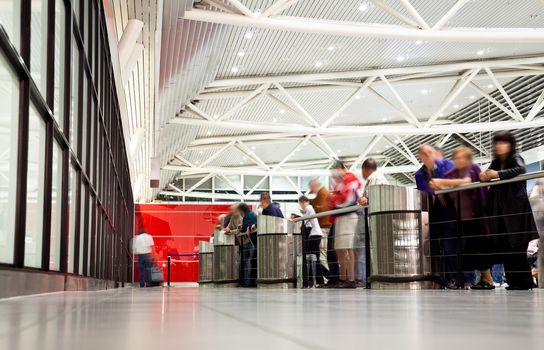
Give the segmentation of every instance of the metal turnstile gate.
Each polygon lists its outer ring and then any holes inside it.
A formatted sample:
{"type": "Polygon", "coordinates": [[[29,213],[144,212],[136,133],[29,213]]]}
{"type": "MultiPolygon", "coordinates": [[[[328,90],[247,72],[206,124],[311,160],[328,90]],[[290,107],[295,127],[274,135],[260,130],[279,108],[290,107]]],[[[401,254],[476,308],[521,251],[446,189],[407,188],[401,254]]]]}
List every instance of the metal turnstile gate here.
{"type": "Polygon", "coordinates": [[[199,252],[198,256],[199,260],[198,271],[198,282],[200,286],[210,286],[213,281],[213,259],[214,253],[212,244],[204,241],[199,241],[199,252]]]}

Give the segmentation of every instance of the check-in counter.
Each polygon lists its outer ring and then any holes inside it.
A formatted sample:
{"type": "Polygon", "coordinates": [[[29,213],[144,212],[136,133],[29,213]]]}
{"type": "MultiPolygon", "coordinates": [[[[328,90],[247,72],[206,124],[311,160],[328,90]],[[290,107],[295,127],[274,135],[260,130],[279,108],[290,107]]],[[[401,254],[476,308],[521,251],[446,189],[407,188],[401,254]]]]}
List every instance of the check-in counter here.
{"type": "Polygon", "coordinates": [[[215,287],[235,287],[239,284],[240,264],[240,258],[239,247],[235,245],[235,239],[233,235],[226,235],[222,230],[214,230],[214,243],[213,266],[213,282],[215,287]]]}
{"type": "Polygon", "coordinates": [[[418,190],[406,187],[387,185],[376,185],[369,187],[369,219],[370,237],[371,271],[370,281],[373,289],[419,289],[432,288],[430,262],[430,250],[428,224],[428,213],[423,210],[423,197],[418,190]]]}
{"type": "MultiPolygon", "coordinates": [[[[257,284],[259,288],[293,288],[296,283],[296,271],[297,259],[296,255],[297,247],[301,247],[300,236],[292,233],[296,230],[297,224],[284,219],[271,216],[259,215],[257,225],[258,231],[257,248],[258,252],[257,271],[257,284]]],[[[298,226],[300,233],[300,226],[298,226]]]]}
{"type": "Polygon", "coordinates": [[[198,271],[198,282],[200,286],[208,286],[212,285],[213,279],[213,269],[214,251],[213,246],[211,243],[204,241],[199,241],[199,252],[198,256],[199,260],[198,271]]]}

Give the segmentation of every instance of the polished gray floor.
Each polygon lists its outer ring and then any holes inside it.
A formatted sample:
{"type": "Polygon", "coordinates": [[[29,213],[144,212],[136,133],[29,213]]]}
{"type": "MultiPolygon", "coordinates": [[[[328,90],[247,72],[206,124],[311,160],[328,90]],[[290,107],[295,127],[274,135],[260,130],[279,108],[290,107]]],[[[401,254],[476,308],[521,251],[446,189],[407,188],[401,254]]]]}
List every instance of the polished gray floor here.
{"type": "Polygon", "coordinates": [[[487,349],[544,349],[544,290],[529,292],[508,292],[503,289],[490,292],[474,291],[401,291],[333,290],[267,290],[177,288],[131,289],[96,292],[72,292],[19,298],[0,301],[0,349],[253,349],[487,349]]]}

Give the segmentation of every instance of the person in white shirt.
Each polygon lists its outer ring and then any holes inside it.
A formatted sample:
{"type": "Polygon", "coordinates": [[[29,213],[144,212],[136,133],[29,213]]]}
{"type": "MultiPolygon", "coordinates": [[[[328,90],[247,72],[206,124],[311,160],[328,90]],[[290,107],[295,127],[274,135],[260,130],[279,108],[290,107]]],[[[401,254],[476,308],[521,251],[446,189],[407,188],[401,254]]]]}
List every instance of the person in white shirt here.
{"type": "Polygon", "coordinates": [[[147,233],[145,229],[141,229],[138,234],[133,240],[133,250],[134,254],[138,256],[138,269],[140,277],[139,283],[141,288],[146,287],[146,283],[147,279],[146,273],[147,269],[152,267],[153,251],[154,246],[154,242],[152,236],[147,233]]]}
{"type": "MultiPolygon", "coordinates": [[[[317,218],[307,219],[302,221],[307,233],[306,246],[306,258],[308,274],[308,288],[321,287],[324,283],[322,267],[318,259],[320,255],[320,245],[323,235],[322,231],[317,218]]],[[[309,200],[306,196],[301,196],[298,200],[303,216],[315,215],[316,213],[309,200]]]]}
{"type": "MultiPolygon", "coordinates": [[[[362,196],[360,197],[358,201],[360,205],[364,206],[368,205],[368,190],[370,186],[379,185],[389,185],[388,181],[383,174],[377,170],[377,162],[372,158],[367,158],[362,165],[362,176],[365,181],[363,185],[364,187],[362,196]]],[[[362,286],[366,284],[366,257],[364,235],[366,228],[365,222],[367,218],[366,215],[361,215],[359,223],[359,232],[364,234],[359,235],[362,238],[356,250],[356,269],[355,273],[357,285],[362,286]]]]}

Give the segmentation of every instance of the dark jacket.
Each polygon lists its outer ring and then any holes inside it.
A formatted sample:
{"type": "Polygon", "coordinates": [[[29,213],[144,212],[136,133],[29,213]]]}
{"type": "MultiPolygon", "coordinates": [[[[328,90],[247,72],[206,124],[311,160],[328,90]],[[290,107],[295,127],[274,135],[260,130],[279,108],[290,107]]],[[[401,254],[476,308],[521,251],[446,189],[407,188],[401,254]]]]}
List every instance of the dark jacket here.
{"type": "MultiPolygon", "coordinates": [[[[526,181],[520,181],[501,185],[490,186],[488,201],[488,207],[489,213],[492,217],[492,234],[501,233],[511,233],[506,236],[511,247],[526,245],[533,239],[539,238],[527,194],[526,181]]],[[[510,179],[526,172],[525,164],[523,159],[520,155],[516,153],[507,158],[503,163],[496,157],[489,166],[489,169],[498,171],[500,180],[510,179]]],[[[500,236],[496,236],[496,239],[500,239],[500,236]]]]}
{"type": "Polygon", "coordinates": [[[262,213],[263,215],[279,217],[280,218],[284,218],[283,214],[280,208],[274,203],[270,203],[270,204],[267,208],[263,209],[262,213]]]}

